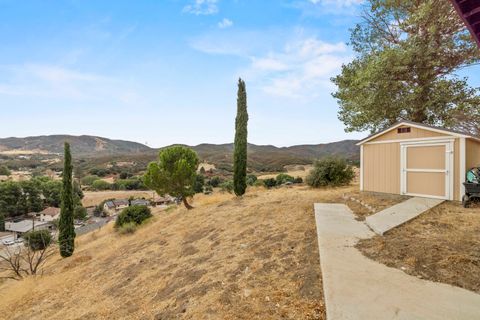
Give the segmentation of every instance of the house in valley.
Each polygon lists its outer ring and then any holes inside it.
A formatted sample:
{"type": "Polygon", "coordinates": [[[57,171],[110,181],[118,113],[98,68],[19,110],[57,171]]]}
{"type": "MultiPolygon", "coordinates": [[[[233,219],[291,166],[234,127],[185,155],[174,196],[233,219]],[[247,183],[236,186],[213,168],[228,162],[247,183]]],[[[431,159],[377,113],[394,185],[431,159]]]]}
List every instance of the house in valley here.
{"type": "Polygon", "coordinates": [[[60,218],[60,208],[52,207],[47,207],[47,208],[40,212],[39,214],[40,216],[39,217],[40,221],[45,222],[50,222],[54,220],[56,220],[60,218]]]}
{"type": "Polygon", "coordinates": [[[129,201],[125,199],[116,199],[114,200],[110,200],[105,202],[104,205],[104,211],[108,212],[110,214],[114,214],[129,206],[129,201]]]}
{"type": "Polygon", "coordinates": [[[24,219],[26,220],[21,220],[17,222],[5,222],[5,230],[13,233],[15,239],[30,231],[37,230],[53,230],[53,223],[46,221],[37,221],[34,219],[24,219]]]}

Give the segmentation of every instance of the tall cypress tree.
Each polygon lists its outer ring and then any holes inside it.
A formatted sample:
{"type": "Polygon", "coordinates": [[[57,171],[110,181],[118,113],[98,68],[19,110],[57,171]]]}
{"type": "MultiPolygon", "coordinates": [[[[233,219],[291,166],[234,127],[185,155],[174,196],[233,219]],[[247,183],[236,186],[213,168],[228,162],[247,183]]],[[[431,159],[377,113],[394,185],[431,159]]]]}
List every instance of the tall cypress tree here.
{"type": "Polygon", "coordinates": [[[73,188],[72,173],[73,169],[70,149],[70,145],[65,142],[64,149],[64,158],[63,181],[62,191],[61,210],[59,222],[59,238],[58,236],[61,257],[70,257],[74,251],[74,242],[76,234],[74,228],[74,207],[73,188]]]}
{"type": "Polygon", "coordinates": [[[235,123],[234,155],[234,191],[237,196],[241,196],[245,193],[246,187],[247,153],[247,126],[248,122],[247,103],[247,99],[245,83],[241,78],[238,82],[237,103],[237,113],[235,123]]]}

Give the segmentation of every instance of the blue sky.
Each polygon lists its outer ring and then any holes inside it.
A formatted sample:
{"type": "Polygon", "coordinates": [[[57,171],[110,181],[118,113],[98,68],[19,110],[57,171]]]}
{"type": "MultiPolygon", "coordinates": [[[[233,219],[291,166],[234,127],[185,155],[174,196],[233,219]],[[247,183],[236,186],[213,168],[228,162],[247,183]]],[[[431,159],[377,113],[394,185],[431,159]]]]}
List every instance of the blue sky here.
{"type": "Polygon", "coordinates": [[[157,147],[173,143],[224,143],[233,141],[233,129],[236,106],[236,81],[241,76],[247,83],[249,118],[249,142],[282,146],[307,143],[320,143],[364,137],[364,133],[345,133],[343,124],[337,120],[338,107],[330,93],[335,89],[328,79],[339,72],[340,66],[353,58],[348,46],[349,30],[358,19],[361,0],[194,0],[96,1],[0,0],[0,110],[2,117],[0,137],[52,134],[87,134],[136,141],[157,147]]]}

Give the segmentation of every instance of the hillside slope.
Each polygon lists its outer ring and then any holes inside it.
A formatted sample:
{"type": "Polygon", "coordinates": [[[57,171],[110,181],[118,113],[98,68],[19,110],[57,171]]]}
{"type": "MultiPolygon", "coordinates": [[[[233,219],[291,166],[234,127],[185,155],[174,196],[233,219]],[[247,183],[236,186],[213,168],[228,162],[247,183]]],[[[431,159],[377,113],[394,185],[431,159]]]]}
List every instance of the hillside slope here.
{"type": "Polygon", "coordinates": [[[72,152],[78,156],[93,155],[97,155],[132,154],[136,154],[144,152],[151,152],[150,148],[142,144],[130,141],[116,140],[93,136],[49,135],[51,136],[40,136],[21,138],[8,138],[0,139],[0,151],[17,150],[28,151],[32,150],[41,152],[56,153],[63,153],[63,144],[66,140],[71,144],[72,152]]]}
{"type": "MultiPolygon", "coordinates": [[[[0,152],[13,154],[22,152],[62,154],[64,141],[70,142],[74,158],[90,158],[90,162],[132,161],[136,161],[145,165],[154,160],[159,150],[135,142],[119,140],[113,140],[101,137],[89,136],[52,135],[22,138],[10,138],[0,139],[0,152]]],[[[281,171],[285,165],[300,164],[310,164],[313,160],[329,156],[338,156],[353,161],[359,160],[359,147],[355,145],[356,140],[345,140],[331,143],[312,145],[300,145],[288,147],[279,147],[268,145],[262,145],[248,144],[248,165],[250,169],[257,171],[281,171]]],[[[227,144],[201,144],[189,147],[197,152],[200,158],[219,167],[230,168],[233,161],[233,143],[227,144]]]]}
{"type": "Polygon", "coordinates": [[[114,233],[110,224],[99,231],[79,237],[75,254],[67,259],[56,258],[47,268],[44,276],[19,282],[9,281],[0,286],[0,309],[5,319],[247,319],[325,319],[319,258],[313,210],[313,202],[333,200],[348,189],[342,188],[331,190],[314,190],[303,187],[272,190],[252,189],[240,200],[229,194],[200,195],[194,199],[195,210],[189,211],[179,208],[171,212],[157,212],[153,221],[139,229],[134,235],[123,236],[114,233]]]}

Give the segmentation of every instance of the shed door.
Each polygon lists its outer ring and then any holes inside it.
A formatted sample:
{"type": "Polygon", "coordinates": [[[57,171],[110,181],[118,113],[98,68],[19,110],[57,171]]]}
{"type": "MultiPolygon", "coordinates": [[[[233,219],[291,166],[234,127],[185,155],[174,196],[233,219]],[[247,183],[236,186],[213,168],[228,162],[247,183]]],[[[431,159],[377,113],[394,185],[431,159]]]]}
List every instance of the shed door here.
{"type": "Polygon", "coordinates": [[[413,144],[403,144],[401,148],[402,164],[402,193],[408,195],[429,197],[446,199],[450,199],[450,189],[453,188],[452,172],[453,164],[453,144],[449,143],[439,143],[435,144],[419,143],[413,144]]]}

